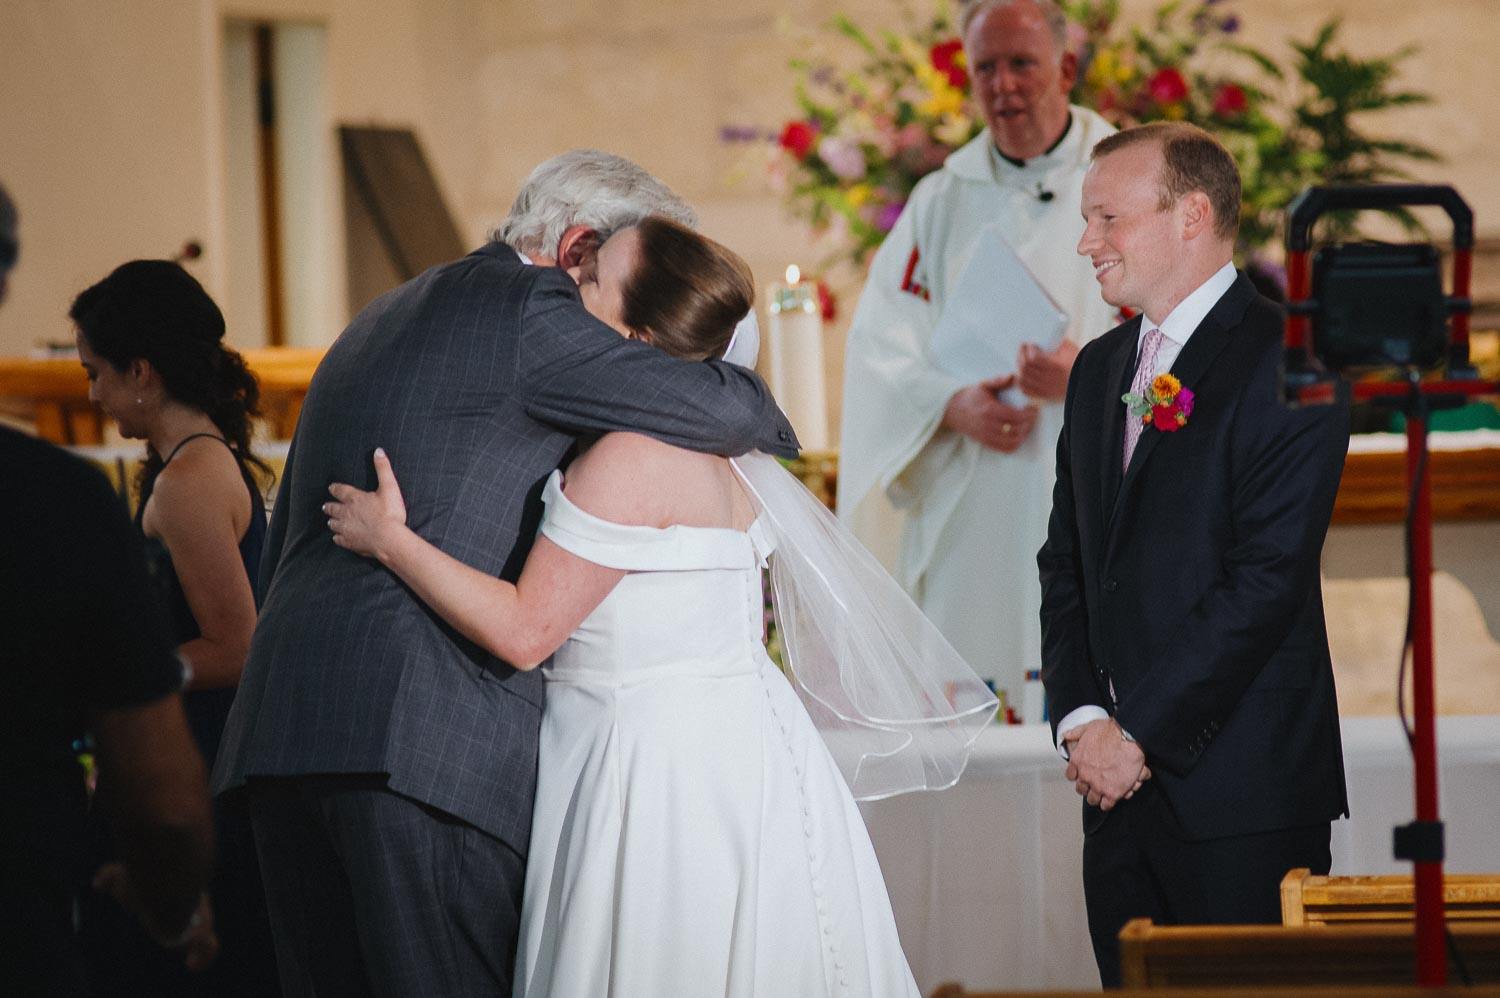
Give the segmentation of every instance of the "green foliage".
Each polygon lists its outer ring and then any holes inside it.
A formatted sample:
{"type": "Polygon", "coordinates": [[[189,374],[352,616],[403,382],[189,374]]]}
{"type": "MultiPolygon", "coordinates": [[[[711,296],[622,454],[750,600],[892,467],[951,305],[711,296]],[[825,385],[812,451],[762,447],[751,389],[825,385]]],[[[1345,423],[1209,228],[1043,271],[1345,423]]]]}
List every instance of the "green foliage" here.
{"type": "MultiPolygon", "coordinates": [[[[1161,119],[1191,121],[1218,135],[1239,162],[1244,186],[1240,238],[1241,250],[1255,251],[1280,239],[1284,207],[1299,191],[1313,184],[1366,184],[1410,179],[1409,165],[1440,160],[1437,154],[1421,144],[1371,136],[1366,116],[1392,108],[1430,103],[1429,95],[1396,88],[1399,68],[1416,50],[1408,46],[1384,57],[1358,58],[1338,47],[1339,18],[1328,19],[1309,42],[1290,41],[1291,65],[1285,67],[1268,53],[1234,41],[1240,21],[1219,2],[1167,2],[1156,10],[1149,30],[1117,27],[1118,0],[1074,0],[1066,5],[1071,18],[1086,29],[1088,36],[1074,101],[1094,108],[1120,127],[1161,119]]],[[[1344,240],[1356,234],[1356,219],[1333,214],[1323,226],[1328,236],[1344,240]]],[[[1409,212],[1393,212],[1408,228],[1417,226],[1409,212]]]]}

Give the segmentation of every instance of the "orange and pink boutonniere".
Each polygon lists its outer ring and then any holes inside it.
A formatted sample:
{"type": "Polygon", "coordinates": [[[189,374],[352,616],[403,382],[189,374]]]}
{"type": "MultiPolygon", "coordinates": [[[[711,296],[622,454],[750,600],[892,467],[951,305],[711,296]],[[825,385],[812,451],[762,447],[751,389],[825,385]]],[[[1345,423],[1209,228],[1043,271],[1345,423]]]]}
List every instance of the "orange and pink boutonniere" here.
{"type": "Polygon", "coordinates": [[[1162,432],[1174,432],[1185,425],[1193,410],[1195,397],[1193,392],[1182,385],[1178,378],[1168,372],[1156,376],[1145,392],[1140,394],[1128,393],[1122,396],[1122,400],[1129,408],[1129,413],[1162,432]]]}

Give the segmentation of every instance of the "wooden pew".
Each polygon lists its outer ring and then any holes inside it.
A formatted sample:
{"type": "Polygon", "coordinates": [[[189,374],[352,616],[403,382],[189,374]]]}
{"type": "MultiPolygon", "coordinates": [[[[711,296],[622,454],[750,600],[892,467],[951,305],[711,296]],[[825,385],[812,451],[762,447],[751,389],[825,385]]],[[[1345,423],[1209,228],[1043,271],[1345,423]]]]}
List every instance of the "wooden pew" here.
{"type": "MultiPolygon", "coordinates": [[[[1369,876],[1314,876],[1305,868],[1291,870],[1280,884],[1283,926],[1388,923],[1410,923],[1414,917],[1414,887],[1411,875],[1369,876]]],[[[1444,874],[1444,907],[1448,922],[1487,921],[1500,923],[1500,874],[1444,874]]]]}
{"type": "MultiPolygon", "coordinates": [[[[1415,942],[1412,924],[1379,923],[1333,926],[1154,926],[1149,919],[1135,919],[1120,934],[1122,978],[1126,988],[1377,985],[1415,983],[1415,942]]],[[[1482,922],[1456,922],[1448,927],[1469,979],[1475,983],[1500,984],[1500,925],[1482,922]]],[[[1450,961],[1450,982],[1463,979],[1450,961]]]]}

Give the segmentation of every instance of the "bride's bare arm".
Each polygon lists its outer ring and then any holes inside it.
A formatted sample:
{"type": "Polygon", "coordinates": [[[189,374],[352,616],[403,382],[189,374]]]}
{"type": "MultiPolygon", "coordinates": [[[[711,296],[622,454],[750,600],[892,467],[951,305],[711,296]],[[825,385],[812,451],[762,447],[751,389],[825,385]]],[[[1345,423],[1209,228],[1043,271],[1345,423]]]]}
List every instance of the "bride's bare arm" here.
{"type": "Polygon", "coordinates": [[[537,539],[517,584],[505,582],[460,562],[428,542],[405,525],[406,510],[395,475],[383,450],[376,450],[374,461],[379,485],[376,492],[367,492],[339,482],[329,487],[334,500],[324,505],[336,544],[381,561],[453,627],[487,651],[523,670],[531,670],[552,654],[627,573],[578,558],[542,536],[537,539]]]}

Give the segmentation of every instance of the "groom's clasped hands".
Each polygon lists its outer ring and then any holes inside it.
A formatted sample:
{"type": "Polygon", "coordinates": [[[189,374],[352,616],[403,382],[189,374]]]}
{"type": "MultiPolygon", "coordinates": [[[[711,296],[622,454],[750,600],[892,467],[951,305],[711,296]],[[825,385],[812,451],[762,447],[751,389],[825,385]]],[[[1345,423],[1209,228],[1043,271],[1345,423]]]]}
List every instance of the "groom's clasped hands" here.
{"type": "Polygon", "coordinates": [[[1063,741],[1068,753],[1067,779],[1074,783],[1078,794],[1085,797],[1089,804],[1108,811],[1122,800],[1129,799],[1151,776],[1144,753],[1139,744],[1128,738],[1113,718],[1099,718],[1063,732],[1063,741]]]}

